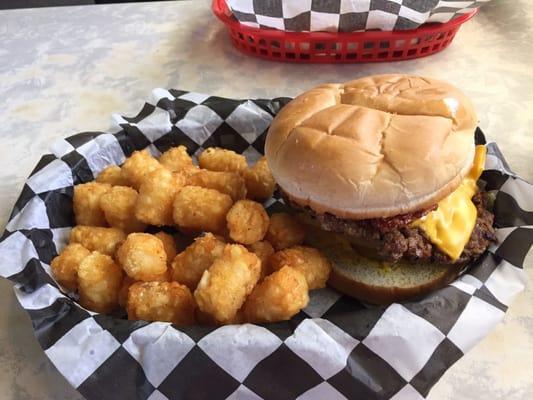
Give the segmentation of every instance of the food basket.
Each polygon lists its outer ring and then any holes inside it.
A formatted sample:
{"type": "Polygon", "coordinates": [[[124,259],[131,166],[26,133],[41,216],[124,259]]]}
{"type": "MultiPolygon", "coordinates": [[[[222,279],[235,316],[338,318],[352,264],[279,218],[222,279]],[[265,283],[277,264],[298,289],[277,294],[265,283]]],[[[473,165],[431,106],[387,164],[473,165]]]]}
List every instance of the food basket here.
{"type": "Polygon", "coordinates": [[[453,19],[446,23],[434,23],[426,24],[416,29],[389,31],[374,31],[337,33],[327,32],[288,32],[272,29],[265,29],[250,27],[242,24],[233,16],[228,8],[225,0],[213,0],[212,7],[214,14],[227,26],[232,42],[236,48],[246,54],[269,60],[293,62],[318,63],[351,63],[396,61],[413,59],[430,55],[445,49],[452,41],[462,24],[468,21],[477,13],[477,9],[453,19]]]}
{"type": "MultiPolygon", "coordinates": [[[[245,155],[249,162],[254,162],[263,154],[265,138],[273,118],[290,99],[232,99],[180,90],[154,89],[150,99],[135,117],[115,116],[110,132],[84,132],[59,140],[52,145],[50,154],[44,155],[24,185],[0,241],[0,276],[12,280],[17,298],[30,317],[36,337],[47,356],[66,380],[88,400],[142,400],[223,399],[276,400],[280,399],[335,400],[339,399],[423,400],[433,386],[450,367],[501,322],[511,301],[525,286],[524,260],[533,241],[533,187],[512,172],[495,143],[488,143],[485,170],[481,178],[485,189],[495,193],[494,210],[498,242],[451,284],[420,298],[387,306],[367,305],[328,288],[311,291],[309,305],[290,320],[276,323],[215,326],[177,326],[169,323],[127,320],[123,311],[118,310],[112,315],[99,314],[86,310],[78,303],[76,295],[62,289],[50,273],[50,261],[66,246],[74,220],[72,202],[74,185],[91,181],[108,165],[120,164],[136,150],[148,149],[156,156],[173,146],[184,145],[192,155],[212,146],[223,147],[245,155]]],[[[269,213],[286,210],[282,199],[276,194],[264,204],[269,213]]],[[[476,144],[486,143],[479,129],[476,135],[476,144]]]]}

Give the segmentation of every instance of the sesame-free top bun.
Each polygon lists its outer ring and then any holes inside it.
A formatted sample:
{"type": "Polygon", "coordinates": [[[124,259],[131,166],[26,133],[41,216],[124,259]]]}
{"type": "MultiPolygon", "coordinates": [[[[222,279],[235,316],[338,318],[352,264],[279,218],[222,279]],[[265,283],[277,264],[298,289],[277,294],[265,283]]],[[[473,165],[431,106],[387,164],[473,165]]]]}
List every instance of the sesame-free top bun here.
{"type": "Polygon", "coordinates": [[[302,206],[307,206],[319,213],[329,212],[337,217],[351,219],[382,218],[419,210],[433,205],[456,189],[471,167],[474,154],[474,135],[477,119],[471,102],[461,91],[449,84],[432,79],[406,75],[377,75],[341,84],[323,84],[298,96],[282,109],[271,124],[265,146],[267,161],[278,184],[290,199],[302,206]]]}

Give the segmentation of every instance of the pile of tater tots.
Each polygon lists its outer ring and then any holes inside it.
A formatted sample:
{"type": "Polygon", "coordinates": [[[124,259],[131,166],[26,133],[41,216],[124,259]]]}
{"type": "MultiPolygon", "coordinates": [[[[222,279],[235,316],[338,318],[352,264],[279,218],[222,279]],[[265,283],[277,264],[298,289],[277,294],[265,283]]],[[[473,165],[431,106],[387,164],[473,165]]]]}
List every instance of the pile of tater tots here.
{"type": "Polygon", "coordinates": [[[249,167],[244,156],[222,148],[208,148],[199,155],[197,167],[184,146],[170,148],[157,159],[146,150],[134,152],[121,166],[112,165],[100,173],[94,182],[76,185],[74,189],[73,204],[76,225],[71,231],[69,244],[50,264],[54,277],[65,290],[78,293],[80,305],[95,312],[109,313],[123,306],[130,320],[167,321],[178,325],[203,324],[263,323],[289,319],[307,305],[309,290],[325,287],[332,266],[318,250],[303,245],[306,230],[296,218],[286,213],[267,214],[261,203],[272,196],[276,185],[264,157],[249,167]],[[178,254],[175,237],[170,232],[179,232],[195,239],[178,254]]]}

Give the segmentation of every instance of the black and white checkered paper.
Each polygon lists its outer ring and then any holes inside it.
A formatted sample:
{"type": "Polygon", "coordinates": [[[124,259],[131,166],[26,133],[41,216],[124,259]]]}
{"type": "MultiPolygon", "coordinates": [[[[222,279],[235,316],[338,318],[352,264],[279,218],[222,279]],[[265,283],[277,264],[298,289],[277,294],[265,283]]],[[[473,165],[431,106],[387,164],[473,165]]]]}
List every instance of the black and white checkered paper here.
{"type": "MultiPolygon", "coordinates": [[[[454,282],[420,300],[385,306],[368,306],[329,289],[313,291],[309,306],[290,321],[263,325],[248,324],[219,327],[196,326],[179,328],[170,324],[126,320],[121,312],[111,316],[95,314],[77,305],[75,296],[60,288],[50,274],[50,262],[66,244],[69,232],[74,224],[72,209],[73,185],[91,180],[109,164],[119,164],[136,149],[149,148],[156,155],[172,146],[183,144],[193,153],[210,146],[222,146],[245,154],[251,162],[262,154],[266,132],[273,117],[289,99],[257,100],[234,100],[182,91],[157,89],[138,115],[132,118],[116,116],[114,133],[84,132],[59,141],[52,146],[52,153],[44,156],[26,182],[0,242],[0,274],[14,282],[16,296],[31,318],[37,339],[49,358],[70,383],[88,399],[151,399],[379,399],[410,400],[423,399],[446,370],[502,320],[509,304],[525,286],[524,259],[533,242],[533,187],[512,173],[495,143],[489,143],[486,169],[482,177],[487,189],[497,191],[495,208],[498,243],[454,282]]],[[[283,202],[274,198],[267,202],[270,211],[283,208],[283,202]]],[[[477,142],[484,142],[483,133],[477,131],[477,142]]]]}
{"type": "Polygon", "coordinates": [[[227,0],[228,7],[239,22],[245,25],[258,28],[270,28],[287,31],[305,32],[311,31],[347,32],[373,30],[381,30],[388,31],[397,30],[414,29],[425,23],[436,22],[447,22],[458,16],[467,14],[491,0],[466,1],[462,0],[227,0]]]}

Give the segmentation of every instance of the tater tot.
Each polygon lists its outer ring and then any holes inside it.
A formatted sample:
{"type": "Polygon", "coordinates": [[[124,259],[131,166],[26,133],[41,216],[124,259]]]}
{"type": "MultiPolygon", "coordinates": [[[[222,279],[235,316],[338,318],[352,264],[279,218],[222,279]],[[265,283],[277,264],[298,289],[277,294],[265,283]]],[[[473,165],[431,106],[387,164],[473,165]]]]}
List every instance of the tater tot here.
{"type": "Polygon", "coordinates": [[[247,191],[247,197],[259,201],[264,201],[268,199],[272,196],[275,189],[276,183],[272,174],[269,168],[265,157],[262,157],[254,166],[245,170],[243,174],[246,183],[247,191]]]}
{"type": "Polygon", "coordinates": [[[112,311],[118,304],[118,295],[122,285],[123,275],[121,268],[116,264],[110,256],[102,254],[98,252],[92,252],[89,256],[85,257],[78,268],[78,287],[80,299],[80,304],[84,307],[96,312],[107,313],[112,311]]]}
{"type": "Polygon", "coordinates": [[[243,244],[252,244],[263,239],[269,227],[269,217],[262,205],[256,202],[249,200],[240,200],[233,205],[226,216],[227,226],[230,238],[234,241],[243,244]]]}
{"type": "Polygon", "coordinates": [[[289,266],[299,271],[305,276],[309,290],[324,288],[331,272],[331,265],[327,258],[318,250],[314,248],[301,246],[295,246],[277,252],[270,257],[269,262],[269,267],[271,271],[276,271],[285,266],[289,266]]]}
{"type": "Polygon", "coordinates": [[[230,196],[221,193],[212,189],[203,188],[196,186],[185,186],[176,194],[173,204],[173,212],[174,222],[180,227],[187,231],[208,231],[212,232],[223,233],[226,227],[226,215],[233,203],[230,196]]]}
{"type": "Polygon", "coordinates": [[[51,261],[51,268],[52,274],[59,284],[71,291],[77,290],[77,272],[81,261],[91,253],[88,249],[77,243],[67,245],[60,254],[51,261]]]}
{"type": "Polygon", "coordinates": [[[172,212],[173,210],[172,206],[174,198],[176,194],[184,184],[184,177],[179,174],[175,174],[164,168],[159,168],[146,175],[143,182],[140,187],[139,194],[135,210],[135,215],[137,219],[147,224],[159,226],[173,224],[172,212]]]}
{"type": "Polygon", "coordinates": [[[167,255],[167,264],[170,265],[170,264],[175,257],[177,253],[176,246],[176,244],[173,236],[164,232],[161,231],[153,235],[162,241],[166,255],[167,255]]]}
{"type": "Polygon", "coordinates": [[[247,246],[248,250],[256,254],[261,261],[261,275],[260,279],[262,279],[270,273],[269,264],[269,258],[275,251],[271,244],[267,241],[260,241],[247,246]]]}
{"type": "Polygon", "coordinates": [[[96,182],[109,184],[113,186],[128,186],[129,182],[123,177],[120,167],[116,165],[112,165],[100,172],[96,179],[96,182]]]}
{"type": "Polygon", "coordinates": [[[113,256],[119,245],[125,240],[126,236],[124,232],[117,228],[109,228],[86,226],[79,225],[73,228],[70,234],[70,243],[79,243],[89,250],[92,251],[97,251],[103,254],[113,256]]]}
{"type": "Polygon", "coordinates": [[[106,221],[108,222],[110,226],[121,229],[126,233],[137,232],[142,231],[146,228],[145,224],[137,219],[134,214],[136,202],[137,202],[138,194],[136,190],[132,188],[123,186],[114,186],[100,197],[100,206],[104,213],[106,221]]]}
{"type": "Polygon", "coordinates": [[[104,214],[104,213],[100,207],[100,197],[111,189],[111,185],[103,183],[91,182],[74,186],[73,208],[77,225],[100,226],[108,226],[104,214]]]}
{"type": "Polygon", "coordinates": [[[270,224],[265,238],[271,243],[276,250],[279,250],[296,245],[302,244],[305,238],[305,228],[298,220],[289,214],[285,213],[274,213],[270,219],[270,224]]]}
{"type": "Polygon", "coordinates": [[[187,286],[192,290],[196,288],[202,276],[203,272],[209,268],[216,258],[220,257],[224,248],[225,243],[217,238],[211,233],[206,234],[195,239],[195,241],[182,252],[176,256],[172,262],[172,279],[187,286]]]}
{"type": "Polygon", "coordinates": [[[133,187],[137,190],[139,189],[144,179],[145,175],[153,171],[162,167],[160,163],[151,155],[147,149],[140,151],[136,151],[128,158],[126,160],[122,166],[122,177],[133,187]]]}
{"type": "Polygon", "coordinates": [[[236,324],[241,324],[245,323],[244,315],[242,311],[242,308],[238,310],[235,316],[231,319],[223,323],[219,322],[211,315],[203,312],[197,308],[195,314],[196,320],[199,324],[204,325],[219,326],[223,325],[236,324]]]}
{"type": "Polygon", "coordinates": [[[196,306],[192,295],[190,291],[187,287],[176,282],[138,282],[130,286],[128,294],[127,307],[128,319],[133,320],[158,321],[171,322],[180,326],[193,324],[195,321],[195,310],[196,306]]]}
{"type": "Polygon", "coordinates": [[[230,150],[219,148],[213,148],[215,147],[204,150],[199,157],[199,164],[201,168],[207,169],[213,171],[221,171],[242,173],[247,167],[246,157],[230,150]]]}
{"type": "Polygon", "coordinates": [[[125,274],[118,294],[118,303],[121,307],[126,308],[128,296],[129,289],[136,281],[130,277],[126,275],[125,274]]]}
{"type": "Polygon", "coordinates": [[[138,281],[152,281],[157,279],[167,271],[167,261],[164,246],[162,241],[153,235],[145,233],[133,233],[128,235],[124,242],[117,251],[116,258],[128,276],[138,281]]]}
{"type": "Polygon", "coordinates": [[[227,323],[233,320],[260,277],[260,259],[241,245],[229,244],[224,247],[222,255],[214,261],[210,268],[204,272],[194,294],[198,306],[201,311],[210,315],[220,323],[227,323]]]}
{"type": "MultiPolygon", "coordinates": [[[[133,284],[138,282],[127,275],[125,275],[119,293],[118,297],[119,305],[124,308],[126,307],[128,295],[129,287],[133,284]]],[[[163,273],[154,277],[153,282],[170,282],[169,275],[169,271],[168,269],[163,273]]]]}
{"type": "Polygon", "coordinates": [[[309,300],[308,291],[308,287],[304,275],[300,272],[290,267],[286,266],[268,276],[260,283],[256,286],[245,302],[243,309],[244,317],[247,322],[260,323],[288,320],[296,314],[307,305],[309,300]]]}
{"type": "Polygon", "coordinates": [[[203,169],[198,169],[195,173],[190,175],[188,179],[188,185],[197,186],[216,190],[220,192],[228,195],[235,201],[246,198],[246,187],[244,179],[239,174],[232,172],[211,171],[203,169]]]}
{"type": "Polygon", "coordinates": [[[193,163],[192,159],[187,152],[187,150],[184,145],[179,145],[181,146],[171,148],[162,154],[159,160],[160,164],[169,170],[173,172],[181,172],[189,169],[196,168],[196,167],[193,163]]]}

